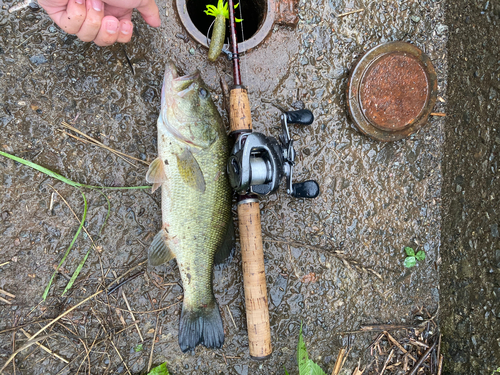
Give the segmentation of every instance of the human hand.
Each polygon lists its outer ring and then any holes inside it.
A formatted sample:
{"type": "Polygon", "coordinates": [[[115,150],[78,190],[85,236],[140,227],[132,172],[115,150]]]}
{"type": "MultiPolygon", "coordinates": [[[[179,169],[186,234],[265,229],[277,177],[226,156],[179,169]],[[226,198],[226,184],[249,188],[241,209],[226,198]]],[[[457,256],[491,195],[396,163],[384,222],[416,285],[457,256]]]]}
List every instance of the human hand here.
{"type": "Polygon", "coordinates": [[[39,5],[44,8],[53,20],[61,29],[70,34],[74,34],[83,41],[88,42],[93,41],[100,46],[107,46],[116,42],[125,43],[129,42],[132,36],[133,26],[131,19],[133,9],[135,8],[139,11],[146,22],[151,26],[156,27],[160,26],[159,10],[154,0],[38,0],[39,5]]]}

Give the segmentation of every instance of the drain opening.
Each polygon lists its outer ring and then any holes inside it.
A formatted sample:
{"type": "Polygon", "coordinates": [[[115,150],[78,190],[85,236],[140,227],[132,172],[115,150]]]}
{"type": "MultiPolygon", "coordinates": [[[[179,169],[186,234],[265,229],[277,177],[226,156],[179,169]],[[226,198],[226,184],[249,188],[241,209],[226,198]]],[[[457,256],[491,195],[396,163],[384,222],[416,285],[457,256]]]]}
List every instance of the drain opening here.
{"type": "MultiPolygon", "coordinates": [[[[242,2],[235,11],[235,16],[238,18],[243,18],[243,31],[241,23],[236,23],[237,37],[238,43],[243,43],[243,34],[244,31],[245,40],[248,40],[256,34],[263,24],[266,12],[266,0],[249,0],[241,1],[242,2]],[[240,7],[242,7],[241,12],[241,17],[240,14],[240,7]]],[[[195,27],[204,35],[206,35],[215,17],[206,15],[204,11],[207,4],[211,4],[217,7],[218,0],[186,0],[186,9],[195,27]]],[[[229,21],[226,20],[226,43],[230,34],[229,21]]],[[[211,38],[211,34],[212,30],[210,30],[209,38],[211,38]]]]}

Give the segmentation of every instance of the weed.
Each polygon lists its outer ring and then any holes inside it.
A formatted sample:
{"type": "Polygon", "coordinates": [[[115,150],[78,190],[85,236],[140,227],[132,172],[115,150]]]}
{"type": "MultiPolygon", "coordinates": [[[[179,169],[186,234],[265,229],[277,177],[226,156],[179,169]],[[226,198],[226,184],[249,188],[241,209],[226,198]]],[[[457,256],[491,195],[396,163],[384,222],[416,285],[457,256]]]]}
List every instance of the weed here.
{"type": "Polygon", "coordinates": [[[162,364],[152,369],[151,370],[147,375],[169,375],[169,374],[165,361],[165,363],[162,364]]]}
{"type": "MultiPolygon", "coordinates": [[[[105,189],[114,190],[141,189],[146,189],[151,187],[149,186],[119,187],[109,187],[88,185],[75,182],[59,174],[37,164],[8,153],[0,151],[0,155],[6,157],[43,173],[49,176],[59,180],[71,186],[78,188],[87,188],[95,190],[105,189]]],[[[56,268],[49,281],[41,299],[46,300],[50,288],[56,274],[66,259],[78,236],[82,229],[85,222],[88,208],[85,194],[81,192],[84,202],[84,212],[78,228],[73,238],[62,259],[56,268]]],[[[91,249],[89,249],[74,272],[62,295],[64,295],[72,286],[84,265],[90,253],[91,249]]],[[[100,234],[110,215],[110,204],[109,200],[105,195],[101,193],[106,199],[108,204],[108,212],[105,220],[99,232],[100,234]]]]}
{"type": "Polygon", "coordinates": [[[424,260],[426,255],[424,251],[420,249],[416,254],[413,248],[409,247],[405,247],[405,251],[407,255],[404,262],[404,266],[408,268],[411,268],[415,266],[417,261],[422,261],[424,260]]]}
{"type": "MultiPolygon", "coordinates": [[[[298,346],[297,347],[297,359],[299,367],[299,375],[327,375],[318,365],[308,358],[308,355],[304,340],[303,341],[302,328],[302,323],[301,323],[298,346]]],[[[289,375],[286,369],[284,369],[286,375],[289,375]]]]}

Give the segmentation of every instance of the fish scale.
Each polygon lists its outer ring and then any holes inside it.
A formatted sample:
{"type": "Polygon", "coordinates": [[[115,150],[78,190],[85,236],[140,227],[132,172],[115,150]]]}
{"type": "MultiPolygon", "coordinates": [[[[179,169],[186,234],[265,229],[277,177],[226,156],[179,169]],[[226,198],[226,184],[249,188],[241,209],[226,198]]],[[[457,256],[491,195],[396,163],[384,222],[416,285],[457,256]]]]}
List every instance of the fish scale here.
{"type": "Polygon", "coordinates": [[[158,265],[176,257],[185,293],[179,328],[179,345],[183,351],[192,350],[198,344],[216,348],[221,347],[224,340],[223,327],[218,305],[214,297],[212,284],[214,259],[217,253],[228,253],[227,238],[232,237],[231,194],[226,168],[229,149],[227,137],[220,115],[210,97],[208,90],[198,74],[190,76],[179,77],[175,67],[171,63],[166,69],[162,93],[162,107],[158,121],[158,158],[150,166],[147,177],[148,181],[154,183],[153,188],[162,185],[162,228],[153,241],[148,253],[150,264],[158,265]]]}

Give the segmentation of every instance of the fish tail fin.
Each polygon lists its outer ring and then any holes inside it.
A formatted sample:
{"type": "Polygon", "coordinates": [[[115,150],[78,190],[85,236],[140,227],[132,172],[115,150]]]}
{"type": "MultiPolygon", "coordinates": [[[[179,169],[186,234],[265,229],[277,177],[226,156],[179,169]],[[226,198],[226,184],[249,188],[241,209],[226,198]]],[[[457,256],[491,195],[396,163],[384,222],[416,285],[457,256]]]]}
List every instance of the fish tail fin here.
{"type": "Polygon", "coordinates": [[[193,350],[197,345],[201,344],[208,348],[221,348],[224,342],[224,331],[222,319],[220,313],[218,304],[214,297],[212,303],[202,307],[192,307],[185,304],[183,306],[179,324],[179,346],[183,352],[193,350]]]}

